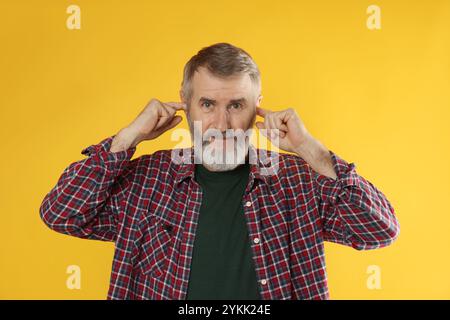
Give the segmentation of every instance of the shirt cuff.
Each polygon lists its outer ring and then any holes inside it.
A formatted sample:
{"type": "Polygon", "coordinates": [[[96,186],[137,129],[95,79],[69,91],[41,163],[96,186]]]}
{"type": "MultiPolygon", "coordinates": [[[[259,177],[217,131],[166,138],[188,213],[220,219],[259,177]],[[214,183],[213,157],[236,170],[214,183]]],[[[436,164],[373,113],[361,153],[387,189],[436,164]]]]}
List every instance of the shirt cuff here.
{"type": "MultiPolygon", "coordinates": [[[[100,143],[91,145],[81,150],[81,154],[85,155],[91,158],[96,156],[108,166],[117,167],[116,165],[126,161],[124,160],[130,160],[136,151],[136,147],[131,147],[126,150],[115,152],[110,152],[110,148],[115,135],[113,135],[101,141],[100,143]]],[[[118,167],[121,167],[120,164],[118,167]]]]}
{"type": "Polygon", "coordinates": [[[346,187],[354,186],[358,186],[360,183],[360,178],[356,171],[356,167],[355,163],[349,163],[334,153],[333,151],[329,150],[331,157],[334,169],[336,173],[337,177],[336,179],[326,176],[314,171],[314,179],[317,183],[322,200],[327,202],[334,203],[336,202],[339,195],[343,192],[346,187]]]}

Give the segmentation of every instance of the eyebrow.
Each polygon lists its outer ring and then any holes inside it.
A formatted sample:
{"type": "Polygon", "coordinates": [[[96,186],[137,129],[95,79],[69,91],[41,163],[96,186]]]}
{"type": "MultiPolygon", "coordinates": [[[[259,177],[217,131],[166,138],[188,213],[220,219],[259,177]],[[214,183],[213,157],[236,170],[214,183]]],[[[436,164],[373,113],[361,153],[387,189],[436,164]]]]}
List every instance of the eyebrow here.
{"type": "MultiPolygon", "coordinates": [[[[217,101],[211,98],[205,97],[201,97],[199,100],[199,102],[204,102],[206,101],[212,103],[214,106],[217,102],[217,101]]],[[[245,104],[247,102],[246,98],[242,97],[243,98],[232,99],[231,98],[230,103],[240,103],[245,104]]]]}

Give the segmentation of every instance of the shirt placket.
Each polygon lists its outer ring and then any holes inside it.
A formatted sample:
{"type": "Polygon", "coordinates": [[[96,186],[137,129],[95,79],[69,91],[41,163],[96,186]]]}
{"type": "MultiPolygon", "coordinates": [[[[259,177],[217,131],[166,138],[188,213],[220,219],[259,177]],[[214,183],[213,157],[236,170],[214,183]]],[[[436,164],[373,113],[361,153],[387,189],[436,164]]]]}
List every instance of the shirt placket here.
{"type": "Polygon", "coordinates": [[[267,271],[263,246],[263,236],[261,230],[261,223],[259,215],[257,213],[259,209],[258,206],[258,187],[251,188],[255,181],[253,176],[251,174],[249,184],[243,198],[243,207],[250,241],[254,264],[255,265],[258,284],[258,289],[263,300],[268,300],[272,299],[271,290],[271,284],[269,283],[267,271]]]}

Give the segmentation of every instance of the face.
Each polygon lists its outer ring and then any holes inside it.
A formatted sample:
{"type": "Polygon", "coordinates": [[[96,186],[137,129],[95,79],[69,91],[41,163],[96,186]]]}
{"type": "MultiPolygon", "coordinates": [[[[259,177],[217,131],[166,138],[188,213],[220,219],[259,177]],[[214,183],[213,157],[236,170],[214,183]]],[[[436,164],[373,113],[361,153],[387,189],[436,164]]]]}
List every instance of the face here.
{"type": "MultiPolygon", "coordinates": [[[[201,67],[195,73],[191,83],[192,95],[190,101],[186,101],[181,93],[181,100],[188,105],[187,117],[191,133],[194,136],[194,123],[198,120],[201,124],[202,141],[203,159],[202,163],[209,169],[213,171],[224,171],[233,169],[242,162],[242,159],[235,159],[234,163],[225,160],[229,153],[237,153],[237,136],[233,133],[244,132],[253,127],[256,116],[256,106],[260,105],[262,97],[258,92],[257,89],[248,74],[233,75],[232,77],[222,78],[213,75],[205,67],[201,67]],[[223,159],[222,163],[211,163],[205,159],[205,152],[208,150],[214,152],[221,152],[223,159]],[[213,132],[222,132],[221,137],[216,134],[210,135],[213,132]]],[[[194,147],[197,141],[193,138],[194,147]]]]}

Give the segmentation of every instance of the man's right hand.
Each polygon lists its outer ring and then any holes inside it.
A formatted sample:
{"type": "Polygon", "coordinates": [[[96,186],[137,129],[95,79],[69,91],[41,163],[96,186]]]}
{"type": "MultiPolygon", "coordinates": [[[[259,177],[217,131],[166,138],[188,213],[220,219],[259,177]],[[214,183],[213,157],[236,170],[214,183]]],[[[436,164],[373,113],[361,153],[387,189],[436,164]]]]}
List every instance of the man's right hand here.
{"type": "Polygon", "coordinates": [[[186,111],[186,106],[184,103],[176,102],[162,102],[156,99],[152,99],[130,125],[120,130],[114,138],[110,150],[112,152],[116,152],[123,151],[135,146],[145,140],[151,140],[156,138],[166,131],[178,125],[181,121],[182,117],[174,114],[178,111],[182,110],[186,111]]]}

